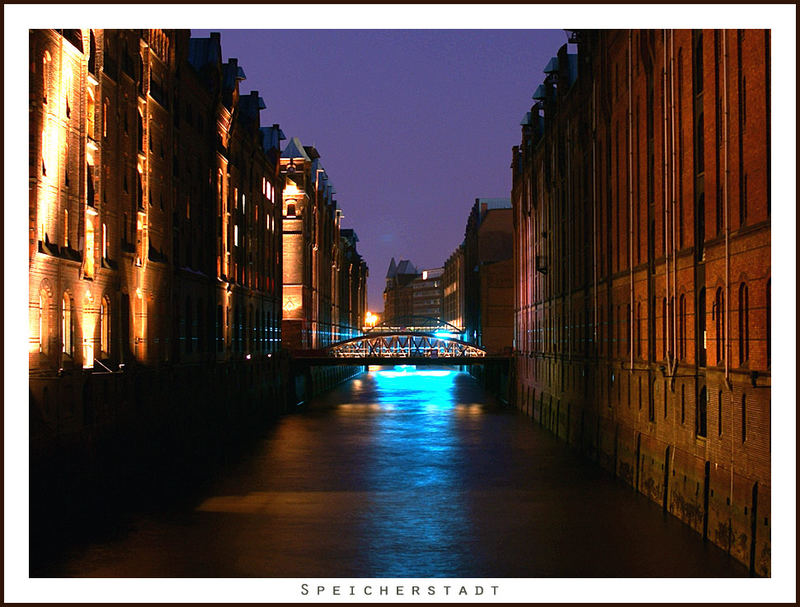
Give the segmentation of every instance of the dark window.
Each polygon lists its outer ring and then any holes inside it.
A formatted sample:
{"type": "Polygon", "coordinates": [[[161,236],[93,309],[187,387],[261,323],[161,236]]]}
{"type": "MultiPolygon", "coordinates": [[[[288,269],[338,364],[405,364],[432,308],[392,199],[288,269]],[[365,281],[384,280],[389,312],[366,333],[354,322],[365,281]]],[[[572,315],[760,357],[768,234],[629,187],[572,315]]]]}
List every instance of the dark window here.
{"type": "Polygon", "coordinates": [[[706,366],[706,289],[702,288],[699,293],[697,306],[696,309],[697,331],[695,342],[696,343],[697,363],[700,366],[706,366]]]}
{"type": "Polygon", "coordinates": [[[681,384],[681,424],[683,425],[685,422],[685,385],[681,384]]]}
{"type": "Polygon", "coordinates": [[[96,74],[96,47],[95,36],[93,30],[90,30],[90,44],[88,66],[88,71],[92,74],[96,74]]]}
{"type": "Polygon", "coordinates": [[[748,288],[745,282],[741,282],[739,290],[739,361],[741,365],[749,359],[749,303],[748,288]]]}
{"type": "Polygon", "coordinates": [[[695,417],[696,435],[700,437],[705,437],[707,434],[707,392],[704,385],[701,389],[696,402],[696,413],[695,417]]]}
{"type": "Polygon", "coordinates": [[[723,290],[720,286],[716,292],[714,307],[712,311],[713,318],[716,322],[716,345],[717,363],[724,362],[725,354],[725,298],[723,290]]]}
{"type": "Polygon", "coordinates": [[[746,403],[746,395],[744,394],[742,395],[741,416],[741,436],[743,444],[746,440],[747,436],[747,426],[746,403]]]}

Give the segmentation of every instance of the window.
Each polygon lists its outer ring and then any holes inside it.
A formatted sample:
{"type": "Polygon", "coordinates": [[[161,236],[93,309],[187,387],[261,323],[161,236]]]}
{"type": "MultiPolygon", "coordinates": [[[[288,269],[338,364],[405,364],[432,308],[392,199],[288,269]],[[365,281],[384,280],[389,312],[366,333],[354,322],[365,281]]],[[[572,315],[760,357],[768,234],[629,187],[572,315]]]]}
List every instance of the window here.
{"type": "Polygon", "coordinates": [[[69,356],[73,355],[74,342],[73,327],[73,305],[69,294],[65,292],[62,301],[62,349],[63,353],[69,356]]]}
{"type": "Polygon", "coordinates": [[[694,94],[699,96],[703,91],[703,34],[701,30],[693,30],[693,82],[694,94]]]}
{"type": "Polygon", "coordinates": [[[108,357],[110,349],[110,329],[111,325],[110,320],[110,302],[105,296],[102,300],[100,308],[100,345],[101,357],[108,357]]]}
{"type": "Polygon", "coordinates": [[[723,362],[725,357],[725,308],[724,293],[722,287],[719,287],[716,292],[713,316],[716,322],[716,345],[717,363],[723,362]]]}
{"type": "Polygon", "coordinates": [[[93,86],[89,85],[87,89],[87,106],[86,110],[87,130],[87,136],[91,139],[95,139],[95,95],[93,86]]]}
{"type": "Polygon", "coordinates": [[[139,153],[144,152],[144,134],[143,117],[140,111],[137,114],[137,135],[138,149],[139,153]]]}
{"type": "Polygon", "coordinates": [[[69,213],[68,209],[64,209],[63,222],[63,247],[69,247],[69,213]]]}
{"type": "Polygon", "coordinates": [[[296,217],[296,209],[295,204],[291,203],[287,205],[287,217],[296,217]]]}
{"type": "Polygon", "coordinates": [[[746,440],[747,436],[747,425],[746,404],[747,406],[746,398],[746,394],[743,394],[741,403],[741,439],[743,444],[746,440]]]}
{"type": "Polygon", "coordinates": [[[89,50],[88,71],[92,74],[96,74],[96,44],[94,32],[93,30],[90,30],[90,38],[89,42],[90,46],[89,50]]]}
{"type": "Polygon", "coordinates": [[[72,85],[73,81],[71,69],[68,67],[65,68],[64,81],[63,79],[64,85],[65,99],[64,97],[65,105],[65,112],[66,118],[70,119],[71,111],[71,105],[72,85]]]}
{"type": "Polygon", "coordinates": [[[706,388],[704,385],[701,389],[696,402],[695,429],[697,437],[706,437],[707,433],[707,393],[706,388]]]}
{"type": "Polygon", "coordinates": [[[681,294],[679,301],[679,358],[684,361],[686,357],[686,303],[685,296],[681,294]]]}
{"type": "Polygon", "coordinates": [[[681,424],[682,426],[685,422],[685,385],[682,384],[681,387],[681,424]]]}
{"type": "Polygon", "coordinates": [[[49,52],[45,50],[42,61],[42,100],[43,104],[47,104],[48,98],[50,72],[51,56],[49,52]]]}
{"type": "Polygon", "coordinates": [[[745,282],[741,282],[739,289],[739,303],[738,307],[739,319],[739,359],[740,365],[744,364],[749,358],[749,303],[748,288],[745,282]]]}
{"type": "Polygon", "coordinates": [[[46,298],[44,294],[40,292],[38,303],[38,349],[40,353],[44,353],[45,349],[45,335],[44,337],[45,322],[44,318],[46,306],[46,298]]]}

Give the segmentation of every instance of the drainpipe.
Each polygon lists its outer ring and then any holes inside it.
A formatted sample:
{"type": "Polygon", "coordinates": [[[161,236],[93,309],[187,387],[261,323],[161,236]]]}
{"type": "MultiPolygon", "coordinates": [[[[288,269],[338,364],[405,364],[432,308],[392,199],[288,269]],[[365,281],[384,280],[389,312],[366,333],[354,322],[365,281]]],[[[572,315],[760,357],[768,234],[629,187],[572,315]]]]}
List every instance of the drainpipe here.
{"type": "Polygon", "coordinates": [[[633,217],[633,185],[632,181],[633,171],[632,126],[632,30],[628,30],[628,52],[627,62],[628,98],[627,119],[628,141],[628,190],[629,212],[628,218],[629,230],[630,302],[630,313],[628,317],[629,326],[630,374],[634,371],[634,329],[633,316],[635,308],[634,299],[634,265],[633,244],[634,240],[633,217]]]}
{"type": "Polygon", "coordinates": [[[725,343],[725,381],[728,389],[732,390],[730,378],[730,335],[729,331],[730,319],[729,311],[730,307],[730,263],[729,240],[728,197],[727,187],[728,177],[728,117],[727,94],[727,53],[726,30],[722,29],[722,36],[723,93],[722,98],[723,126],[723,196],[725,243],[725,323],[724,331],[725,343]]]}
{"type": "Polygon", "coordinates": [[[671,296],[670,287],[670,249],[668,245],[669,237],[668,226],[669,222],[668,203],[669,198],[668,175],[668,158],[667,135],[668,122],[667,111],[667,63],[666,30],[662,30],[663,43],[662,86],[663,145],[662,158],[663,191],[664,237],[665,269],[665,301],[667,305],[664,310],[665,317],[664,324],[666,331],[663,337],[665,341],[664,347],[668,373],[672,375],[672,358],[670,354],[668,337],[670,330],[670,325],[668,313],[668,307],[671,296]]]}
{"type": "Polygon", "coordinates": [[[675,361],[673,368],[673,383],[678,359],[678,334],[677,309],[679,304],[676,285],[677,269],[676,216],[676,169],[675,126],[674,71],[674,30],[669,30],[670,46],[670,95],[671,115],[670,119],[671,129],[671,163],[672,185],[671,207],[672,217],[672,239],[673,261],[673,292],[674,302],[672,307],[673,335],[673,353],[675,361]]]}

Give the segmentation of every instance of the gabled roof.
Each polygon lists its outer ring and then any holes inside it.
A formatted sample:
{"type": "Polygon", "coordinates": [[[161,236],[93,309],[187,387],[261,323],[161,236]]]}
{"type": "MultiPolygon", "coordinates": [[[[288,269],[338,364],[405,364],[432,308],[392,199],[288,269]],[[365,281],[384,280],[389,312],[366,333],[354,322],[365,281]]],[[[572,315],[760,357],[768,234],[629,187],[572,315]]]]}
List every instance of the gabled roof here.
{"type": "Polygon", "coordinates": [[[190,38],[189,43],[189,61],[194,68],[199,71],[204,67],[212,63],[217,64],[221,63],[221,54],[220,35],[216,32],[212,32],[209,38],[190,38]]]}
{"type": "Polygon", "coordinates": [[[415,275],[418,273],[413,263],[409,260],[401,260],[397,267],[397,275],[415,275]]]}
{"type": "Polygon", "coordinates": [[[260,130],[262,134],[262,145],[265,151],[268,151],[272,149],[280,149],[280,140],[285,140],[285,136],[277,124],[273,124],[271,127],[261,127],[260,130]]]}
{"type": "Polygon", "coordinates": [[[297,137],[292,137],[281,155],[282,158],[302,158],[307,161],[311,160],[305,151],[300,141],[297,137]]]}
{"type": "Polygon", "coordinates": [[[394,257],[392,257],[391,260],[389,268],[386,275],[386,278],[393,278],[396,276],[397,272],[397,268],[396,263],[394,257]]]}

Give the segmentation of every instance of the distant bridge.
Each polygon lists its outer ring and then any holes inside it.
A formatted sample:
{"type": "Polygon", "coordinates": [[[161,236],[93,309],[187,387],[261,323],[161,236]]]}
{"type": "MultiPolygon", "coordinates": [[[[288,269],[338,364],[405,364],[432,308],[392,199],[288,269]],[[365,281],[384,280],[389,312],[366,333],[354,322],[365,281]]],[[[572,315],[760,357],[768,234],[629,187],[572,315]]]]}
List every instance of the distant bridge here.
{"type": "Polygon", "coordinates": [[[405,316],[387,320],[358,336],[334,343],[324,349],[300,351],[295,352],[295,360],[312,366],[351,365],[469,365],[509,361],[507,356],[487,356],[486,349],[463,340],[461,329],[438,319],[418,316],[405,316]]]}

